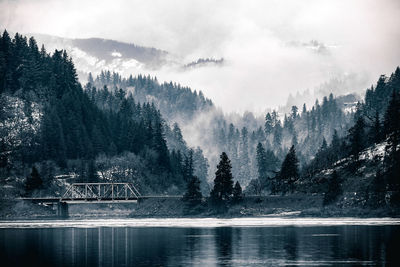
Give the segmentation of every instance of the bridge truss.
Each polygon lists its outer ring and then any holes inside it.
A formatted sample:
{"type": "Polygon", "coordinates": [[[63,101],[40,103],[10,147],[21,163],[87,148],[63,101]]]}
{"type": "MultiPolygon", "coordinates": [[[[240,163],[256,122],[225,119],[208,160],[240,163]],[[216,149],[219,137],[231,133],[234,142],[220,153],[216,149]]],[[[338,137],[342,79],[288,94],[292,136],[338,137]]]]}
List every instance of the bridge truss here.
{"type": "Polygon", "coordinates": [[[128,202],[137,201],[141,196],[141,195],[134,185],[130,183],[74,183],[69,186],[64,194],[59,201],[64,202],[68,202],[72,203],[81,202],[95,202],[95,201],[104,203],[105,202],[128,202]]]}

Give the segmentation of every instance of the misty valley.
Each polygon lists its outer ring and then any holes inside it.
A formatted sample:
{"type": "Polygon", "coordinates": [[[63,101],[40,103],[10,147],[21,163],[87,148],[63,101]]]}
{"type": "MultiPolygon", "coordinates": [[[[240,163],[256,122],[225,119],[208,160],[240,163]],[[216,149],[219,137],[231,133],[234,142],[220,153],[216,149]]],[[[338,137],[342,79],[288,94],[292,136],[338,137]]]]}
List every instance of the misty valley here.
{"type": "MultiPolygon", "coordinates": [[[[285,95],[286,104],[269,105],[274,99],[266,99],[262,111],[242,110],[249,98],[240,103],[235,100],[256,83],[248,80],[248,88],[235,79],[226,83],[227,89],[215,90],[226,77],[214,82],[216,74],[237,66],[235,59],[214,53],[195,53],[196,57],[188,58],[162,49],[98,38],[66,38],[43,34],[22,34],[1,28],[0,41],[0,257],[7,266],[285,266],[352,266],[371,265],[394,266],[400,262],[395,250],[400,244],[400,66],[374,78],[374,83],[360,91],[359,86],[365,84],[365,76],[348,74],[334,76],[314,89],[285,95]],[[204,74],[216,100],[200,87],[186,85],[182,80],[193,78],[197,83],[199,73],[204,74]]],[[[284,42],[288,57],[294,53],[310,53],[324,60],[341,46],[312,41],[284,42]]],[[[296,78],[289,67],[283,79],[293,83],[296,78]]],[[[279,91],[275,83],[257,90],[279,91]]],[[[264,95],[253,95],[254,103],[262,103],[264,95]]]]}
{"type": "MultiPolygon", "coordinates": [[[[398,66],[390,76],[381,75],[375,85],[366,90],[364,99],[353,103],[354,95],[335,96],[331,93],[310,107],[304,103],[301,107],[291,106],[287,112],[283,109],[270,111],[258,117],[249,112],[239,115],[225,114],[199,91],[171,82],[160,83],[155,77],[141,75],[124,77],[117,73],[106,70],[94,76],[89,72],[86,84],[80,85],[73,61],[64,49],[49,53],[43,45],[40,49],[35,39],[16,34],[12,39],[5,30],[1,38],[1,101],[2,105],[1,132],[1,168],[3,200],[10,199],[61,197],[72,183],[132,183],[143,196],[159,196],[160,199],[144,199],[150,214],[158,204],[164,208],[152,214],[162,216],[257,215],[296,211],[303,215],[320,216],[358,215],[362,216],[383,215],[392,216],[398,214],[399,194],[399,108],[400,70],[398,66]],[[270,205],[272,196],[280,197],[287,205],[270,205]]],[[[1,217],[48,216],[53,212],[24,201],[5,202],[1,217]]],[[[130,216],[135,217],[134,207],[130,216]]]]}

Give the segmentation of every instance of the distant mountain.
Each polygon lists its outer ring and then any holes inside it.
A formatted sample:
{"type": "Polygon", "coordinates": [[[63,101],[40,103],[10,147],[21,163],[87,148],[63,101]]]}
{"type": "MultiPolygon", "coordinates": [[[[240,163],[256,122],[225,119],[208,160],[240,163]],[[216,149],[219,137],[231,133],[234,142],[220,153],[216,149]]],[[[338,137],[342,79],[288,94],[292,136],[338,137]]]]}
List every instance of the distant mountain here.
{"type": "Polygon", "coordinates": [[[165,51],[150,47],[139,46],[134,44],[130,44],[111,40],[96,38],[91,38],[87,39],[71,39],[71,43],[83,51],[100,59],[103,59],[107,62],[111,62],[117,58],[122,58],[126,60],[133,59],[137,60],[139,62],[146,64],[147,66],[158,67],[163,64],[168,53],[165,51]]]}
{"type": "Polygon", "coordinates": [[[146,73],[158,70],[163,67],[174,68],[179,71],[215,65],[221,66],[225,60],[222,58],[218,59],[210,58],[200,58],[196,61],[185,64],[182,59],[177,57],[166,51],[152,47],[148,47],[114,40],[98,38],[89,38],[77,39],[60,37],[44,34],[28,34],[34,36],[40,47],[43,43],[48,51],[65,49],[72,58],[74,62],[80,81],[86,81],[87,73],[99,73],[103,70],[109,70],[117,72],[127,76],[133,73],[146,73]]]}
{"type": "Polygon", "coordinates": [[[115,70],[121,72],[125,71],[129,73],[136,72],[145,72],[158,69],[171,62],[171,55],[166,51],[150,47],[141,46],[131,43],[127,43],[108,39],[94,38],[80,39],[66,38],[43,34],[32,34],[37,41],[40,47],[43,43],[48,51],[65,49],[74,61],[80,80],[86,80],[88,72],[97,73],[104,69],[115,70]]]}

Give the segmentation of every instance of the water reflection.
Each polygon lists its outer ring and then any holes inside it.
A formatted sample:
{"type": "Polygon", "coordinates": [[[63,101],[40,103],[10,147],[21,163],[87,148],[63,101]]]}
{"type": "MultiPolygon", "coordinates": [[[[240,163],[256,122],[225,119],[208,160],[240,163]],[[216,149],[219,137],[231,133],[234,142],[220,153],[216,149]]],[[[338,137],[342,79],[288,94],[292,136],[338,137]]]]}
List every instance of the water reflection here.
{"type": "Polygon", "coordinates": [[[399,264],[400,226],[342,226],[320,227],[292,227],[231,227],[209,228],[132,228],[128,227],[70,228],[14,229],[0,229],[0,255],[2,262],[9,266],[158,266],[286,266],[290,265],[303,266],[317,265],[344,266],[377,265],[395,266],[399,264]]]}
{"type": "Polygon", "coordinates": [[[231,227],[222,227],[220,228],[216,228],[214,233],[215,237],[215,246],[220,265],[223,266],[227,265],[231,262],[232,256],[232,235],[233,235],[231,227]]]}

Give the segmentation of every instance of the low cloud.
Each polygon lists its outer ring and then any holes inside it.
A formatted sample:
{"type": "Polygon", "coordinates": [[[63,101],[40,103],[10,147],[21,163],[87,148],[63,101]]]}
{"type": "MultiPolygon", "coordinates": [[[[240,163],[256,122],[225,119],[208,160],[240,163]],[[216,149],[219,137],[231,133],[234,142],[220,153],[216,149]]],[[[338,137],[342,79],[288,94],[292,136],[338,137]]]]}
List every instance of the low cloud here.
{"type": "Polygon", "coordinates": [[[224,58],[224,67],[213,66],[184,71],[173,68],[167,68],[151,73],[158,76],[159,80],[173,80],[202,91],[218,105],[226,111],[240,111],[249,110],[259,112],[267,108],[285,104],[288,94],[314,87],[334,77],[349,73],[361,73],[368,78],[353,91],[359,91],[374,82],[380,74],[392,72],[400,62],[400,4],[397,0],[377,1],[370,0],[336,1],[332,0],[324,1],[193,1],[136,1],[120,0],[111,2],[107,1],[60,1],[41,0],[37,1],[18,0],[0,2],[0,25],[12,31],[18,31],[26,33],[44,33],[68,37],[102,37],[164,49],[183,62],[191,62],[203,57],[224,58]],[[310,45],[312,40],[324,45],[325,53],[319,53],[310,45]]]}

